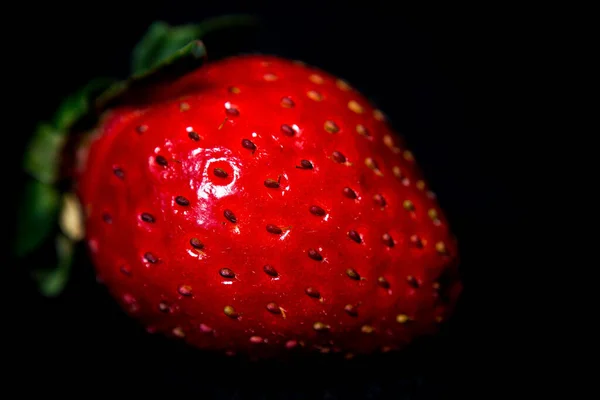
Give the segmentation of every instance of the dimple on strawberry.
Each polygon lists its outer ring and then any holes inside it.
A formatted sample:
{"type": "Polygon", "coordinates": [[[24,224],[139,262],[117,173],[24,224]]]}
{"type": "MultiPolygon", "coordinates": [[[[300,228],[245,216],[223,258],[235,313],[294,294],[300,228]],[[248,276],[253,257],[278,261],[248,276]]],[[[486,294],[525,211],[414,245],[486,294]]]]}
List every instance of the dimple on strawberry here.
{"type": "Polygon", "coordinates": [[[87,97],[72,97],[53,124],[41,124],[24,164],[33,177],[26,196],[30,208],[23,215],[21,255],[33,251],[55,232],[58,268],[34,272],[44,294],[55,295],[64,287],[74,243],[85,242],[98,276],[125,311],[145,325],[149,331],[168,335],[201,349],[268,357],[299,351],[351,355],[400,350],[416,338],[437,332],[441,323],[451,316],[462,287],[458,273],[458,248],[447,221],[408,147],[389,125],[385,115],[345,81],[315,67],[274,56],[238,55],[205,64],[203,43],[190,40],[201,33],[196,29],[156,24],[136,50],[136,75],[125,81],[85,92],[87,97]],[[157,50],[159,39],[168,44],[157,50]]]}

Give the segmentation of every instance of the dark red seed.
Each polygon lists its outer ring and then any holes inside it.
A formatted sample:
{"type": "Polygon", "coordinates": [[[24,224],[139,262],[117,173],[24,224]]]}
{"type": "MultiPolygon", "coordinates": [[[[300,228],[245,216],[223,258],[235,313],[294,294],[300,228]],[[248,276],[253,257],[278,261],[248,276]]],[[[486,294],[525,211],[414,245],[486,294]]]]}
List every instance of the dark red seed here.
{"type": "Polygon", "coordinates": [[[243,139],[241,143],[243,147],[249,150],[254,151],[257,149],[256,145],[251,141],[247,139],[243,139]]]}
{"type": "Polygon", "coordinates": [[[356,199],[357,197],[357,195],[355,191],[348,187],[345,187],[343,190],[343,194],[348,198],[352,199],[356,199]]]}
{"type": "Polygon", "coordinates": [[[175,199],[175,201],[178,205],[183,206],[189,206],[190,203],[189,200],[182,196],[177,196],[175,199]]]}
{"type": "Polygon", "coordinates": [[[347,234],[350,239],[359,244],[363,242],[359,233],[353,230],[349,230],[347,234]]]}
{"type": "Polygon", "coordinates": [[[272,265],[271,265],[268,264],[263,267],[264,272],[268,275],[273,277],[277,277],[278,275],[278,273],[272,265]]]}
{"type": "Polygon", "coordinates": [[[269,302],[266,307],[268,311],[274,314],[281,314],[281,310],[279,306],[274,302],[269,302]]]}
{"type": "Polygon", "coordinates": [[[320,292],[316,289],[312,287],[309,287],[305,289],[305,293],[310,297],[314,298],[318,298],[317,299],[321,297],[320,292]]]}
{"type": "Polygon", "coordinates": [[[231,108],[226,108],[225,111],[226,115],[230,117],[238,117],[240,114],[239,110],[237,108],[229,107],[231,108]]]}
{"type": "Polygon", "coordinates": [[[387,203],[385,199],[382,195],[378,194],[375,194],[373,198],[374,202],[381,207],[387,206],[386,205],[387,203]]]}
{"type": "Polygon", "coordinates": [[[237,219],[233,212],[230,210],[225,210],[224,213],[224,217],[229,221],[235,224],[237,221],[237,219]]]}
{"type": "Polygon", "coordinates": [[[199,134],[193,131],[190,131],[188,134],[189,138],[195,141],[199,141],[200,139],[200,138],[199,134]]]}
{"type": "Polygon", "coordinates": [[[307,251],[308,257],[316,261],[322,261],[323,259],[322,255],[317,251],[316,250],[311,248],[307,251]]]}
{"type": "Polygon", "coordinates": [[[413,276],[408,276],[407,279],[407,283],[413,288],[419,288],[420,285],[419,284],[418,280],[413,276]]]}
{"type": "Polygon", "coordinates": [[[284,125],[281,125],[281,131],[284,135],[289,136],[291,137],[295,135],[295,130],[290,126],[286,124],[282,124],[284,125]]]}
{"type": "Polygon", "coordinates": [[[394,246],[394,241],[392,237],[387,233],[386,233],[382,235],[382,240],[385,245],[390,248],[394,246]]]}
{"type": "Polygon", "coordinates": [[[314,216],[319,216],[321,217],[326,215],[326,211],[322,208],[318,206],[314,205],[312,206],[311,206],[309,210],[311,214],[316,215],[314,216]]]}
{"type": "Polygon", "coordinates": [[[227,172],[220,168],[214,168],[213,171],[214,175],[220,178],[226,178],[228,177],[228,173],[227,172]]]}
{"type": "Polygon", "coordinates": [[[301,169],[313,169],[313,165],[310,161],[306,160],[301,160],[299,166],[296,166],[296,168],[301,169]]]}
{"type": "Polygon", "coordinates": [[[155,221],[155,220],[154,216],[148,213],[142,213],[141,216],[141,220],[148,223],[154,223],[155,221]]]}
{"type": "Polygon", "coordinates": [[[276,189],[280,187],[280,183],[279,182],[272,179],[268,179],[264,181],[264,185],[268,188],[271,188],[276,189]]]}
{"type": "Polygon", "coordinates": [[[356,306],[349,304],[345,306],[344,309],[348,315],[354,317],[358,316],[358,311],[356,306]]]}
{"type": "Polygon", "coordinates": [[[378,285],[383,288],[388,289],[389,289],[390,285],[388,281],[382,276],[380,276],[377,280],[378,285]]]}
{"type": "Polygon", "coordinates": [[[158,262],[158,258],[152,253],[150,252],[146,252],[144,255],[145,260],[150,263],[154,264],[158,262]]]}
{"type": "Polygon", "coordinates": [[[282,229],[277,226],[272,224],[267,224],[266,227],[267,232],[271,233],[272,234],[280,235],[283,233],[282,229]]]}
{"type": "Polygon", "coordinates": [[[199,239],[194,237],[195,238],[191,238],[189,242],[191,246],[198,250],[202,250],[204,247],[204,245],[199,239]]]}
{"type": "Polygon", "coordinates": [[[346,158],[342,153],[338,151],[334,151],[332,154],[332,158],[335,162],[340,163],[344,163],[346,162],[346,158]]]}
{"type": "Polygon", "coordinates": [[[220,275],[225,278],[229,278],[230,279],[235,278],[235,274],[231,269],[227,268],[221,268],[219,272],[220,275]]]}
{"type": "Polygon", "coordinates": [[[162,166],[167,166],[168,164],[168,163],[165,157],[160,155],[157,155],[155,159],[156,163],[162,166]]]}
{"type": "Polygon", "coordinates": [[[351,268],[348,268],[346,271],[346,275],[350,278],[354,280],[360,280],[360,276],[357,271],[351,268]]]}

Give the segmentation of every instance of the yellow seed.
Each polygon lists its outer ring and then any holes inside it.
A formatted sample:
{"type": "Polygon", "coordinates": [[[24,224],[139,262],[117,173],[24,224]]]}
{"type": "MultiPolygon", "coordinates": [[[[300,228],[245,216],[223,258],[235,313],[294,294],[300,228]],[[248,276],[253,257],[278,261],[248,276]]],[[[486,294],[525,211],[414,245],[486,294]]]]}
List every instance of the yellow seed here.
{"type": "Polygon", "coordinates": [[[379,170],[378,166],[375,161],[371,157],[367,157],[365,160],[365,164],[369,169],[373,170],[374,173],[379,176],[383,176],[382,172],[379,170]]]}
{"type": "Polygon", "coordinates": [[[372,326],[368,325],[363,325],[361,328],[361,332],[366,333],[368,334],[373,332],[374,330],[374,328],[372,326]]]}
{"type": "Polygon", "coordinates": [[[312,100],[316,101],[320,101],[323,99],[321,94],[316,91],[312,90],[308,92],[307,91],[307,96],[312,100]]]}
{"type": "Polygon", "coordinates": [[[438,219],[438,214],[436,210],[436,209],[432,209],[434,208],[428,210],[428,215],[432,220],[438,219]]]}
{"type": "Polygon", "coordinates": [[[323,78],[319,75],[317,74],[313,74],[309,76],[309,80],[314,83],[317,84],[323,84],[324,82],[323,78]]]}
{"type": "Polygon", "coordinates": [[[403,324],[406,323],[409,319],[407,315],[405,314],[398,314],[396,317],[396,321],[399,323],[403,324]]]}
{"type": "Polygon", "coordinates": [[[403,206],[405,210],[410,211],[414,211],[415,208],[413,202],[409,200],[405,200],[403,203],[403,206]]]}
{"type": "Polygon", "coordinates": [[[437,323],[441,323],[443,321],[443,317],[441,316],[436,316],[435,319],[437,323]]]}
{"type": "Polygon", "coordinates": [[[373,112],[373,117],[378,121],[385,121],[385,116],[381,110],[375,109],[373,112]]]}
{"type": "Polygon", "coordinates": [[[313,329],[317,331],[323,331],[329,329],[329,326],[321,322],[315,322],[313,325],[313,329]]]}
{"type": "Polygon", "coordinates": [[[237,87],[233,87],[233,86],[229,88],[228,91],[233,94],[238,94],[242,91],[237,87]]]}
{"type": "Polygon", "coordinates": [[[181,327],[175,327],[172,331],[172,332],[174,336],[182,338],[185,337],[185,333],[181,327]]]}
{"type": "Polygon", "coordinates": [[[340,129],[339,128],[335,122],[329,120],[324,123],[324,129],[329,133],[338,133],[340,129]]]}
{"type": "Polygon", "coordinates": [[[185,102],[181,102],[179,107],[180,109],[180,111],[185,112],[183,111],[188,111],[190,108],[189,104],[185,102]]]}
{"type": "Polygon", "coordinates": [[[359,125],[356,125],[356,131],[359,135],[364,136],[370,136],[368,131],[365,126],[361,124],[357,124],[359,125]]]}
{"type": "Polygon", "coordinates": [[[357,102],[355,100],[351,100],[348,104],[348,108],[352,111],[358,114],[360,114],[364,112],[364,110],[362,106],[357,102]]]}
{"type": "Polygon", "coordinates": [[[423,190],[425,187],[425,182],[423,180],[419,180],[416,182],[416,186],[418,190],[423,190]]]}
{"type": "Polygon", "coordinates": [[[394,166],[392,170],[395,177],[398,178],[402,178],[402,175],[401,170],[398,166],[394,166]]]}
{"type": "Polygon", "coordinates": [[[412,153],[408,150],[405,150],[403,154],[404,159],[408,161],[414,161],[414,157],[412,153]]]}
{"type": "Polygon", "coordinates": [[[445,254],[447,250],[445,245],[444,242],[440,242],[442,241],[435,243],[435,248],[437,252],[441,254],[445,254]]]}
{"type": "Polygon", "coordinates": [[[345,81],[341,79],[337,79],[339,80],[336,80],[336,85],[340,90],[347,91],[351,90],[351,86],[345,81]]]}
{"type": "Polygon", "coordinates": [[[237,316],[237,314],[235,310],[232,306],[225,306],[224,309],[224,314],[229,317],[232,318],[236,318],[237,316]]]}
{"type": "Polygon", "coordinates": [[[263,77],[265,81],[272,82],[272,81],[276,81],[278,78],[275,74],[269,73],[265,73],[263,77]]]}

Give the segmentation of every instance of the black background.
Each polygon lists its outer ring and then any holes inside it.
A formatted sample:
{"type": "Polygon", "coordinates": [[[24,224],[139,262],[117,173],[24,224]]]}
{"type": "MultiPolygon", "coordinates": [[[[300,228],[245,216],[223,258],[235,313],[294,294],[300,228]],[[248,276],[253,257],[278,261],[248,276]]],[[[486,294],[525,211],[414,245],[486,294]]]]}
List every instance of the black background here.
{"type": "MultiPolygon", "coordinates": [[[[407,140],[447,214],[460,241],[466,289],[455,319],[438,339],[421,343],[405,354],[346,364],[309,362],[252,365],[200,354],[148,333],[124,315],[95,280],[90,266],[80,265],[64,296],[50,300],[38,297],[20,264],[10,261],[16,276],[10,280],[8,309],[17,317],[6,329],[19,341],[5,353],[17,354],[11,372],[21,392],[92,395],[98,392],[150,394],[164,393],[180,398],[309,398],[340,399],[347,398],[426,399],[463,398],[474,393],[485,398],[518,380],[514,369],[505,381],[496,372],[506,342],[497,339],[504,326],[491,310],[500,300],[493,295],[496,277],[512,273],[506,243],[517,244],[511,233],[523,214],[515,201],[522,172],[520,146],[528,137],[514,120],[522,97],[515,83],[525,62],[522,22],[519,11],[477,6],[410,9],[391,2],[364,2],[351,6],[341,2],[253,2],[181,2],[173,1],[152,3],[93,4],[18,6],[4,16],[20,28],[9,30],[8,51],[11,74],[4,84],[15,110],[4,117],[14,139],[7,154],[9,165],[18,166],[18,158],[37,120],[50,118],[62,98],[96,75],[127,76],[130,50],[152,21],[160,19],[173,24],[192,22],[211,16],[235,12],[251,12],[263,17],[263,28],[241,38],[227,32],[226,37],[208,36],[205,41],[211,59],[240,51],[260,51],[303,60],[344,78],[364,93],[391,117],[393,125],[407,140]]],[[[17,190],[21,177],[15,169],[16,185],[17,190]]]]}

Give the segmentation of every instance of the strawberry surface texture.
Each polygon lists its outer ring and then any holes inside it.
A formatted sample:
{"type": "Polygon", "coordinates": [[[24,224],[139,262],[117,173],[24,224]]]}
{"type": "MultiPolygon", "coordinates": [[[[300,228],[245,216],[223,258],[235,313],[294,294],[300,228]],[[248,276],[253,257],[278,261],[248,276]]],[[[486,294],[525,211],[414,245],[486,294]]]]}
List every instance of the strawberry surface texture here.
{"type": "Polygon", "coordinates": [[[78,153],[77,190],[85,214],[86,240],[99,277],[126,312],[141,321],[150,332],[164,333],[202,349],[267,357],[296,352],[340,353],[348,356],[401,349],[416,337],[435,333],[452,312],[462,288],[458,275],[458,248],[444,215],[403,140],[390,128],[385,116],[346,82],[315,68],[277,57],[248,55],[211,62],[171,83],[152,89],[142,103],[109,109],[78,153]]]}

